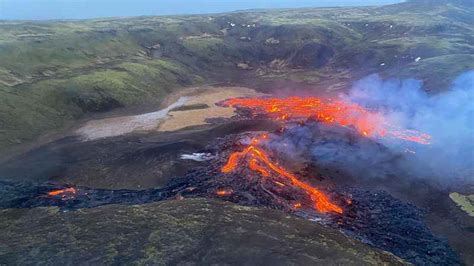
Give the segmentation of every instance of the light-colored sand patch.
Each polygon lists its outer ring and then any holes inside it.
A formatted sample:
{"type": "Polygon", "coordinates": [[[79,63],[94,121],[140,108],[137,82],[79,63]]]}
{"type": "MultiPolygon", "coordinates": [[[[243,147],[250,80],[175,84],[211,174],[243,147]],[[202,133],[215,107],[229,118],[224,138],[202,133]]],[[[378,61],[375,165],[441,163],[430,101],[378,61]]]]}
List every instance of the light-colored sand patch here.
{"type": "Polygon", "coordinates": [[[186,103],[189,99],[188,97],[180,97],[177,101],[165,108],[159,111],[132,116],[126,116],[89,121],[75,132],[85,140],[91,140],[122,135],[136,131],[146,131],[156,129],[162,120],[166,118],[171,109],[181,106],[186,103]]]}
{"type": "Polygon", "coordinates": [[[452,200],[464,211],[470,216],[474,217],[474,195],[463,195],[459,193],[455,192],[454,192],[449,195],[452,200]]]}
{"type": "Polygon", "coordinates": [[[222,117],[227,118],[233,116],[235,109],[230,107],[221,107],[216,105],[216,103],[230,98],[239,97],[257,97],[265,95],[247,88],[237,87],[196,87],[182,90],[165,98],[162,103],[167,107],[158,111],[138,115],[109,118],[89,121],[75,132],[86,141],[91,140],[122,135],[137,131],[173,131],[192,126],[205,125],[207,118],[215,118],[222,117]],[[186,107],[187,105],[191,110],[173,111],[170,110],[179,107],[186,107]],[[200,106],[206,105],[210,108],[198,109],[193,109],[193,106],[200,106]]]}
{"type": "Polygon", "coordinates": [[[204,125],[207,124],[206,119],[211,118],[227,118],[232,117],[235,113],[235,109],[231,107],[225,107],[217,106],[216,103],[230,98],[241,97],[260,97],[265,95],[251,89],[240,87],[217,87],[206,89],[186,102],[185,106],[190,106],[200,104],[207,104],[210,108],[192,110],[174,111],[169,112],[169,116],[158,128],[159,131],[173,131],[192,126],[204,125]]]}

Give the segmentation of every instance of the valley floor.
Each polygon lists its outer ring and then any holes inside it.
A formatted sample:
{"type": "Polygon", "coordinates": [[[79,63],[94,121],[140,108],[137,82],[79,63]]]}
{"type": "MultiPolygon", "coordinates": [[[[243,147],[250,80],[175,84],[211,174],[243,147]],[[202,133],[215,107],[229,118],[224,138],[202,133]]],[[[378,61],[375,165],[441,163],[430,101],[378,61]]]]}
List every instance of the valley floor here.
{"type": "Polygon", "coordinates": [[[122,135],[133,132],[137,132],[158,131],[159,132],[179,130],[188,127],[206,125],[206,120],[214,118],[229,118],[234,115],[234,108],[217,106],[216,103],[230,98],[243,97],[255,97],[264,95],[251,89],[239,87],[196,87],[182,90],[167,97],[164,101],[165,104],[170,104],[166,108],[153,112],[130,116],[121,116],[110,118],[89,121],[74,132],[85,140],[91,140],[122,135]]]}
{"type": "MultiPolygon", "coordinates": [[[[182,90],[167,97],[160,110],[144,113],[133,111],[134,115],[126,115],[128,110],[122,110],[122,114],[110,113],[113,117],[97,119],[84,122],[81,126],[62,134],[62,137],[33,149],[0,165],[0,175],[10,181],[23,182],[66,184],[91,188],[139,190],[162,187],[177,176],[182,176],[189,171],[206,164],[206,162],[180,159],[182,155],[205,152],[206,146],[217,138],[244,132],[273,131],[279,128],[278,124],[259,121],[247,121],[218,124],[206,124],[206,118],[228,118],[234,114],[234,109],[219,107],[216,103],[231,97],[258,96],[264,95],[248,88],[234,87],[196,87],[182,90]]],[[[469,231],[473,224],[473,220],[450,200],[447,192],[423,183],[407,186],[398,180],[365,183],[360,179],[351,179],[335,170],[324,174],[335,178],[334,182],[376,190],[380,189],[388,191],[397,197],[429,210],[427,222],[436,234],[445,237],[466,262],[473,262],[474,258],[470,251],[474,244],[469,241],[469,231]]],[[[26,219],[40,217],[39,226],[49,229],[54,221],[64,219],[75,226],[79,226],[86,235],[96,230],[105,231],[99,235],[104,238],[112,237],[107,229],[111,226],[105,222],[97,228],[91,228],[76,219],[83,219],[72,214],[64,215],[57,208],[37,209],[28,210],[5,209],[2,223],[13,232],[11,236],[18,238],[27,226],[26,219]]],[[[110,206],[81,211],[88,220],[88,214],[107,219],[115,212],[136,213],[161,212],[153,206],[125,207],[119,204],[110,206]]],[[[34,247],[19,240],[15,242],[15,250],[2,249],[9,254],[15,254],[28,257],[29,252],[33,252],[34,247]]],[[[63,237],[77,237],[74,232],[66,231],[62,234],[57,235],[51,240],[65,243],[63,237]]],[[[109,250],[98,249],[99,260],[114,259],[114,254],[108,254],[109,250]]],[[[141,229],[120,220],[120,230],[136,230],[141,234],[141,229]]],[[[48,243],[36,240],[37,245],[36,249],[46,255],[48,243]]],[[[169,239],[187,237],[178,234],[162,236],[163,230],[152,234],[169,239]]],[[[181,203],[173,201],[156,206],[188,204],[193,207],[193,201],[186,200],[181,203]]],[[[29,238],[43,238],[43,231],[27,233],[29,238]]],[[[114,249],[130,248],[120,241],[110,247],[114,249]]],[[[130,255],[130,259],[148,255],[154,262],[157,258],[152,254],[139,255],[135,253],[130,255]]],[[[177,221],[186,220],[187,213],[178,213],[177,221]]],[[[209,204],[221,207],[221,203],[211,201],[209,204]]],[[[75,254],[84,255],[83,250],[77,249],[75,254]]],[[[373,253],[375,260],[379,260],[378,253],[373,253]]],[[[61,246],[55,245],[55,250],[63,250],[61,246]]],[[[155,243],[152,235],[148,235],[151,242],[155,243]]],[[[143,252],[148,252],[148,247],[142,247],[143,252]]],[[[203,212],[213,207],[203,207],[203,212]]],[[[196,241],[204,241],[199,236],[196,241]]],[[[398,260],[389,258],[393,263],[398,260]]],[[[126,239],[134,239],[133,235],[126,239]]],[[[318,254],[311,254],[317,258],[318,254]]]]}

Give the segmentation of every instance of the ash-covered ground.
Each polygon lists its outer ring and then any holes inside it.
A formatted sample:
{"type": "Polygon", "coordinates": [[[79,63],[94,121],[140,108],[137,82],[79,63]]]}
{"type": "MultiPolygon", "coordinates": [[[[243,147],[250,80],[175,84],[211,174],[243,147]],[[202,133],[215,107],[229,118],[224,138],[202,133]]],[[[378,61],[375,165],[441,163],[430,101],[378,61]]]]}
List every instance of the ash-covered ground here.
{"type": "MultiPolygon", "coordinates": [[[[48,184],[43,181],[34,184],[15,181],[1,182],[0,208],[32,208],[44,206],[58,206],[64,211],[75,211],[82,208],[94,208],[102,205],[117,204],[135,205],[165,200],[202,197],[219,199],[243,205],[275,209],[334,228],[355,239],[360,240],[376,248],[390,252],[409,262],[417,264],[462,264],[458,254],[450,246],[446,235],[435,234],[428,223],[427,217],[440,211],[436,209],[427,209],[421,202],[426,199],[409,203],[410,196],[394,198],[400,190],[396,187],[392,191],[379,185],[389,176],[393,179],[403,180],[404,176],[397,176],[391,167],[397,166],[396,162],[405,159],[401,154],[393,154],[381,145],[371,140],[363,139],[349,129],[339,129],[329,128],[314,121],[298,125],[296,129],[282,130],[279,125],[260,120],[234,121],[221,121],[211,137],[208,130],[201,134],[211,140],[206,144],[190,148],[185,145],[175,150],[176,156],[186,153],[201,153],[206,155],[198,165],[192,165],[183,175],[172,178],[162,187],[141,190],[121,189],[101,189],[83,186],[58,184],[48,184]],[[273,132],[271,139],[265,146],[266,150],[271,158],[296,174],[303,180],[325,192],[332,201],[342,207],[343,214],[328,213],[323,215],[315,211],[307,194],[296,187],[286,184],[275,175],[265,179],[244,165],[233,172],[225,174],[221,172],[221,167],[225,164],[230,153],[243,149],[250,139],[262,130],[273,132]],[[372,169],[386,176],[377,179],[371,177],[361,180],[356,178],[365,172],[360,169],[351,175],[347,174],[349,169],[338,164],[337,160],[326,161],[323,155],[320,160],[303,155],[307,152],[303,148],[291,158],[274,143],[282,144],[284,139],[301,129],[310,126],[315,134],[310,142],[328,145],[337,143],[357,147],[362,142],[386,157],[376,159],[372,169]],[[55,195],[48,195],[49,192],[68,189],[55,195]],[[308,159],[301,161],[301,155],[308,159]]],[[[137,154],[150,158],[156,157],[157,154],[141,150],[123,152],[117,162],[123,162],[123,156],[129,157],[137,154]]],[[[86,148],[76,144],[69,144],[61,148],[76,153],[86,148]]],[[[125,141],[154,150],[148,145],[143,145],[145,138],[137,139],[129,138],[125,141]]],[[[161,142],[154,138],[155,144],[162,148],[165,141],[171,145],[171,139],[161,142]]],[[[81,160],[77,158],[67,168],[74,168],[77,164],[81,165],[81,160]]],[[[11,166],[9,170],[12,175],[22,175],[18,167],[15,172],[11,166]]],[[[38,158],[39,153],[31,152],[29,158],[38,158]]],[[[58,146],[53,146],[45,149],[52,153],[58,146]]],[[[451,237],[458,239],[457,231],[451,237]]],[[[311,147],[309,142],[304,146],[311,147]]],[[[429,194],[422,194],[423,198],[429,194]]]]}

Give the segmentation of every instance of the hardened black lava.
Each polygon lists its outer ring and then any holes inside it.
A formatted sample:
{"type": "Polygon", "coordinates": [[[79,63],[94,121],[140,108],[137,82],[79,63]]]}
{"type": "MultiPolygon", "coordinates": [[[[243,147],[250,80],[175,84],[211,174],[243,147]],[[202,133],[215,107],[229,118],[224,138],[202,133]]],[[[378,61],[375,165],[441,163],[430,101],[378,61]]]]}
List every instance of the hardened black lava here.
{"type": "Polygon", "coordinates": [[[196,197],[216,198],[248,206],[256,206],[277,209],[305,218],[315,220],[337,229],[350,236],[377,248],[388,251],[412,263],[423,265],[454,265],[461,264],[459,259],[446,242],[433,235],[424,221],[424,212],[415,206],[401,201],[382,191],[372,191],[347,187],[325,188],[325,192],[344,210],[343,214],[317,214],[306,194],[291,186],[279,186],[271,181],[279,177],[263,179],[256,173],[244,167],[231,174],[223,174],[220,170],[230,152],[240,148],[235,143],[235,136],[222,138],[208,150],[218,155],[205,166],[195,169],[184,176],[175,178],[164,187],[155,189],[141,190],[112,190],[75,187],[73,193],[67,193],[51,196],[48,192],[70,186],[44,185],[37,186],[14,183],[0,182],[0,208],[30,208],[42,206],[57,206],[64,210],[72,211],[82,208],[90,208],[110,204],[142,204],[163,200],[196,197]],[[222,189],[232,192],[221,196],[216,192],[222,189]],[[295,202],[301,203],[301,207],[297,209],[293,207],[295,202]]]}
{"type": "Polygon", "coordinates": [[[393,197],[384,191],[370,191],[362,189],[348,188],[336,188],[335,193],[350,193],[352,202],[351,207],[346,207],[344,215],[340,216],[332,216],[333,222],[328,224],[329,226],[343,230],[347,235],[351,235],[365,243],[383,250],[386,250],[416,265],[460,265],[461,263],[459,258],[448,245],[447,241],[440,239],[433,235],[425,223],[425,212],[421,209],[411,204],[399,200],[393,197]]]}

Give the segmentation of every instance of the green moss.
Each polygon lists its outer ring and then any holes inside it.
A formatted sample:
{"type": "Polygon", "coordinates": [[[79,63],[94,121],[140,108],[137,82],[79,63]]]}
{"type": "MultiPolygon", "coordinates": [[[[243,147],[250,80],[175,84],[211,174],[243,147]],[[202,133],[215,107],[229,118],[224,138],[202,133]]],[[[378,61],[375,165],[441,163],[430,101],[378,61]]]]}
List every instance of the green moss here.
{"type": "Polygon", "coordinates": [[[192,52],[202,57],[211,57],[214,52],[219,48],[219,46],[223,44],[223,40],[220,38],[212,37],[208,37],[206,38],[196,38],[186,39],[184,42],[184,46],[192,52]]]}
{"type": "Polygon", "coordinates": [[[388,76],[414,77],[423,79],[427,85],[435,91],[445,87],[454,76],[465,70],[474,68],[472,55],[474,48],[470,39],[474,33],[467,19],[472,16],[472,10],[453,5],[418,6],[410,4],[375,8],[338,8],[278,10],[195,16],[149,17],[119,19],[101,19],[74,21],[34,22],[0,21],[0,112],[0,148],[29,140],[47,131],[58,129],[68,121],[81,117],[84,113],[106,111],[117,107],[133,105],[149,100],[159,102],[164,96],[183,86],[229,80],[240,62],[250,65],[256,73],[265,72],[262,78],[312,83],[349,78],[338,74],[350,71],[359,76],[381,71],[388,76]],[[311,65],[311,58],[319,55],[303,48],[315,44],[325,46],[329,59],[320,66],[311,65]],[[289,63],[280,69],[272,69],[270,63],[276,59],[289,63]],[[265,42],[271,38],[279,41],[271,45],[265,42]],[[305,65],[299,64],[298,60],[307,60],[305,65]],[[417,56],[423,59],[414,63],[417,56]]]}
{"type": "Polygon", "coordinates": [[[432,92],[438,92],[446,90],[452,82],[452,78],[446,78],[449,77],[455,77],[466,71],[474,69],[474,55],[466,54],[445,55],[424,59],[422,59],[418,62],[411,63],[400,73],[404,77],[417,78],[423,80],[425,83],[425,87],[432,92]]]}
{"type": "Polygon", "coordinates": [[[449,196],[458,206],[470,216],[474,217],[474,195],[464,195],[454,192],[449,195],[449,196]]]}
{"type": "Polygon", "coordinates": [[[134,105],[148,98],[159,103],[163,97],[177,87],[199,81],[195,75],[187,74],[186,68],[182,67],[178,64],[162,60],[150,60],[139,63],[123,63],[112,69],[99,70],[65,79],[48,79],[39,81],[32,84],[25,84],[17,88],[13,88],[6,86],[0,89],[0,143],[0,149],[11,145],[28,141],[47,131],[62,127],[66,121],[80,117],[85,113],[111,110],[116,107],[134,105]]]}

